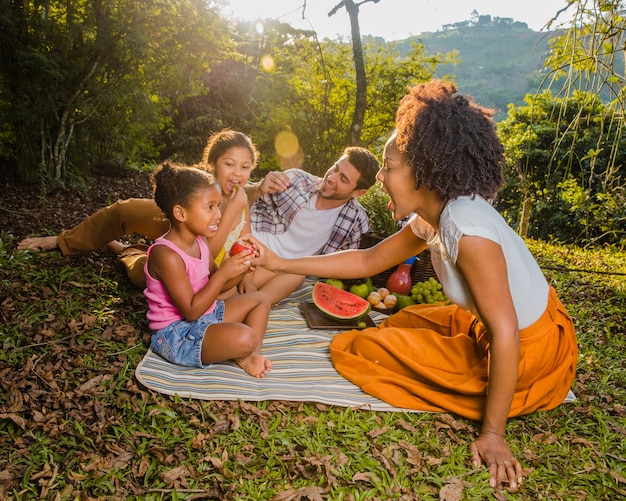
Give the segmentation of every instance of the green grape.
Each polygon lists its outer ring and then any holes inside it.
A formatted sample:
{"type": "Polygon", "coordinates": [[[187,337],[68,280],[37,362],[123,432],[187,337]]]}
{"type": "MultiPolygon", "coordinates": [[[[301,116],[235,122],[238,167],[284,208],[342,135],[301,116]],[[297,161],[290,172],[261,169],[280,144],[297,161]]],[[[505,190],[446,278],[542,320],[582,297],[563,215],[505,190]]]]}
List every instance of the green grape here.
{"type": "Polygon", "coordinates": [[[417,282],[411,287],[410,294],[411,298],[418,303],[424,303],[431,304],[435,303],[446,302],[447,298],[443,292],[443,286],[433,277],[429,277],[429,279],[421,282],[417,282]]]}

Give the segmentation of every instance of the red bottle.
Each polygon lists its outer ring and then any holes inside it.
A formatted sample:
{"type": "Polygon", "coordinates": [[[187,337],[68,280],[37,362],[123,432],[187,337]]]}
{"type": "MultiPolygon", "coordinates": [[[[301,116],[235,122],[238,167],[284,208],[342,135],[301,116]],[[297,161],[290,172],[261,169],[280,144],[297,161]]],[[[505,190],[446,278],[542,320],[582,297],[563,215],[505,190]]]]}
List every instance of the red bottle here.
{"type": "Polygon", "coordinates": [[[389,277],[386,284],[386,288],[392,293],[407,295],[409,296],[412,285],[411,272],[411,268],[416,259],[415,255],[414,257],[408,259],[399,265],[396,269],[389,277]]]}

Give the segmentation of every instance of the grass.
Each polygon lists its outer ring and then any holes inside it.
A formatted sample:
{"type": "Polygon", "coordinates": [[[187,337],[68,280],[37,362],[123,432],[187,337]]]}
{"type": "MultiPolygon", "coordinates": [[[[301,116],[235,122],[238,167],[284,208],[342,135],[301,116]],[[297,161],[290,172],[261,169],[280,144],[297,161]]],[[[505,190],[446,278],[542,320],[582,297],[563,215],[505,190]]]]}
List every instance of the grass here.
{"type": "Polygon", "coordinates": [[[346,500],[409,499],[612,500],[626,497],[626,453],[625,292],[626,253],[609,249],[584,250],[529,241],[529,245],[578,325],[580,352],[575,388],[577,402],[508,421],[508,442],[528,473],[522,490],[514,494],[489,488],[487,470],[470,468],[468,446],[477,433],[476,423],[448,414],[381,413],[341,408],[312,403],[266,402],[257,403],[183,400],[147,391],[134,380],[134,369],[146,351],[147,329],[143,296],[132,287],[112,257],[95,253],[68,259],[56,253],[35,254],[16,252],[12,235],[2,234],[0,240],[0,499],[38,499],[71,500],[120,499],[346,500]]]}

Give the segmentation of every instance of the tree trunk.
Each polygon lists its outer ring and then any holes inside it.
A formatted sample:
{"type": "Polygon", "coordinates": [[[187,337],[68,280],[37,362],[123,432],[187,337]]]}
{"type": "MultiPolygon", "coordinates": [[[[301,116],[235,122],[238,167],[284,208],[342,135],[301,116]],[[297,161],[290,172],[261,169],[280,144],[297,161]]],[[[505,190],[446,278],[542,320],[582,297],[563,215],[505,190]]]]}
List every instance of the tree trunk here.
{"type": "Polygon", "coordinates": [[[361,145],[361,134],[363,127],[367,101],[367,84],[365,66],[362,48],[359,23],[358,18],[359,7],[351,0],[343,0],[350,18],[353,53],[353,58],[355,66],[356,78],[356,92],[355,107],[349,137],[351,147],[361,145]]]}
{"type": "Polygon", "coordinates": [[[528,234],[528,230],[529,226],[530,216],[532,205],[531,201],[530,192],[526,183],[523,183],[523,193],[524,199],[523,199],[521,215],[519,228],[518,232],[521,237],[526,238],[528,234]]]}
{"type": "Polygon", "coordinates": [[[368,1],[372,1],[376,2],[380,0],[365,0],[357,4],[352,0],[343,0],[329,13],[329,17],[333,15],[341,6],[345,6],[350,19],[353,54],[356,76],[356,90],[355,107],[349,133],[350,146],[357,146],[361,145],[361,136],[367,104],[367,83],[365,66],[361,41],[360,30],[358,19],[359,5],[368,1]]]}

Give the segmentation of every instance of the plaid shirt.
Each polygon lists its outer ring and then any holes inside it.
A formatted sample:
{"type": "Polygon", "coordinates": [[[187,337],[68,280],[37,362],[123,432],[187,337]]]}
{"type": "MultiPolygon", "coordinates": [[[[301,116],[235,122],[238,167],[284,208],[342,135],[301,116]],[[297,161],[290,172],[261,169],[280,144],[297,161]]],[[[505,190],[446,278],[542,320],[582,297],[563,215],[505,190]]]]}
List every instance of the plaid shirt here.
{"type": "MultiPolygon", "coordinates": [[[[283,191],[262,196],[252,205],[250,214],[251,226],[254,232],[268,232],[274,234],[284,233],[299,210],[306,205],[311,196],[319,191],[322,179],[300,169],[290,169],[286,171],[292,181],[290,187],[283,191]]],[[[326,254],[340,250],[359,247],[362,235],[370,231],[370,224],[365,209],[353,198],[344,204],[334,224],[330,237],[319,253],[326,254]]],[[[314,232],[312,228],[312,237],[314,237],[314,232]]]]}

